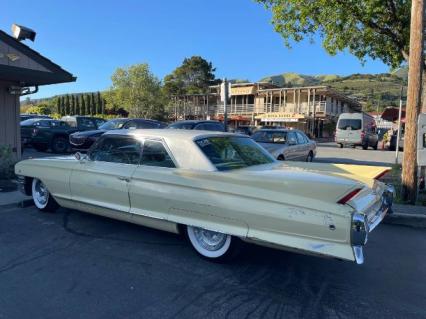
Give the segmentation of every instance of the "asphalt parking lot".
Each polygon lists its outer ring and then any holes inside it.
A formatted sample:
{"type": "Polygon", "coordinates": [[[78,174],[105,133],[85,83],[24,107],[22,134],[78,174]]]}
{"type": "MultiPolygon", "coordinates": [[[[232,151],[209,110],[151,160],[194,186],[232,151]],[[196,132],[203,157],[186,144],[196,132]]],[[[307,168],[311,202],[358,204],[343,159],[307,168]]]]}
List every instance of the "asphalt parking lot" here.
{"type": "MultiPolygon", "coordinates": [[[[391,165],[395,163],[395,152],[386,150],[374,150],[370,148],[368,150],[364,150],[360,147],[353,148],[349,147],[346,147],[342,149],[337,146],[337,144],[332,142],[328,143],[317,143],[317,155],[315,159],[316,162],[339,163],[349,164],[370,165],[378,166],[382,165],[387,166],[391,165]]],[[[400,164],[403,157],[403,152],[399,152],[398,159],[400,164]]]]}
{"type": "Polygon", "coordinates": [[[3,207],[0,211],[0,318],[229,318],[426,318],[426,286],[424,282],[426,275],[426,238],[424,230],[390,225],[380,225],[371,235],[365,252],[366,262],[362,265],[331,259],[325,259],[247,245],[244,253],[236,260],[227,264],[212,263],[199,258],[185,242],[178,236],[72,210],[60,209],[56,214],[40,213],[34,208],[3,207]]]}

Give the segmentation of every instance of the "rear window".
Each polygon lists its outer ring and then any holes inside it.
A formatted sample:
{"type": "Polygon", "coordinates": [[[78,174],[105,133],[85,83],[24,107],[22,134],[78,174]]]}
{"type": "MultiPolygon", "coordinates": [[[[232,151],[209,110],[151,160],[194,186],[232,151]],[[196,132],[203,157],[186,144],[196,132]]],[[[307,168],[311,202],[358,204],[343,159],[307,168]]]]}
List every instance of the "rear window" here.
{"type": "Polygon", "coordinates": [[[338,125],[338,129],[347,130],[349,129],[354,130],[360,130],[362,127],[362,121],[359,119],[340,119],[338,125]]]}
{"type": "Polygon", "coordinates": [[[256,142],[261,143],[270,143],[285,144],[287,140],[287,132],[273,131],[260,130],[252,135],[252,137],[256,142]]]}
{"type": "Polygon", "coordinates": [[[169,125],[168,128],[173,129],[183,129],[192,130],[195,125],[194,123],[176,123],[169,125]]]}

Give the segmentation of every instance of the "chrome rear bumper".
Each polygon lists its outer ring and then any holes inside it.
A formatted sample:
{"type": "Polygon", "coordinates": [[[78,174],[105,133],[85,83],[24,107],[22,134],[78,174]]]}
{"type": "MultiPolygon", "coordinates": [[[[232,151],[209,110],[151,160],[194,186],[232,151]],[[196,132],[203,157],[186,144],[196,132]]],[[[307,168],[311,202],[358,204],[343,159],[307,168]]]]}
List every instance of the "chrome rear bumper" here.
{"type": "Polygon", "coordinates": [[[365,245],[368,239],[368,233],[375,229],[379,223],[383,220],[387,213],[390,213],[395,193],[395,188],[391,185],[386,185],[386,188],[383,193],[380,201],[369,208],[369,214],[362,214],[355,212],[352,217],[351,234],[351,241],[356,263],[361,265],[364,261],[363,250],[362,246],[365,245]]]}

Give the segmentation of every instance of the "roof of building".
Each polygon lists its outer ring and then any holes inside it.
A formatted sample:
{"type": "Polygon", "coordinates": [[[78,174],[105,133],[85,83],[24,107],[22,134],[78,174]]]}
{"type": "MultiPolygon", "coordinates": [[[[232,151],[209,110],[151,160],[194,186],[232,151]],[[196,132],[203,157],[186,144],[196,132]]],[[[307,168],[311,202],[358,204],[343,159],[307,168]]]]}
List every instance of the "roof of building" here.
{"type": "Polygon", "coordinates": [[[20,52],[45,68],[51,72],[36,70],[29,68],[3,64],[0,64],[0,80],[11,82],[16,82],[21,86],[29,86],[50,84],[70,82],[76,81],[76,77],[36,51],[4,32],[0,30],[0,41],[20,52]]]}

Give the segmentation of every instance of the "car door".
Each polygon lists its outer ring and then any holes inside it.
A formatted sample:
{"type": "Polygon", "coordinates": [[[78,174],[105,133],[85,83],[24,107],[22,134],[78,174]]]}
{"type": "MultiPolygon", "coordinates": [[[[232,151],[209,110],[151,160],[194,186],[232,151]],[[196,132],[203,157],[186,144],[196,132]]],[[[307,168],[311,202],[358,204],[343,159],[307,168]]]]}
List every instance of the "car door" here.
{"type": "Polygon", "coordinates": [[[305,161],[309,153],[310,149],[309,150],[309,145],[304,137],[301,132],[296,131],[295,133],[296,135],[298,145],[297,146],[297,160],[301,160],[305,161]]]}
{"type": "Polygon", "coordinates": [[[117,212],[130,213],[130,205],[128,191],[129,183],[132,175],[140,161],[141,142],[131,136],[114,134],[108,134],[101,137],[94,146],[88,153],[87,159],[80,161],[80,165],[72,172],[70,184],[72,199],[80,205],[82,210],[101,208],[102,209],[109,209],[114,216],[117,212]]]}
{"type": "Polygon", "coordinates": [[[287,143],[284,156],[286,160],[296,160],[299,156],[298,151],[298,147],[297,138],[295,132],[289,131],[287,134],[287,143]]]}
{"type": "Polygon", "coordinates": [[[166,145],[162,140],[156,139],[146,139],[143,144],[143,148],[141,161],[141,165],[137,167],[132,177],[129,190],[129,194],[131,205],[131,213],[135,215],[151,217],[164,220],[167,219],[168,213],[170,206],[167,198],[174,196],[176,186],[173,185],[173,179],[179,178],[174,175],[176,164],[170,153],[166,145]],[[170,194],[170,196],[165,195],[170,194]]]}

